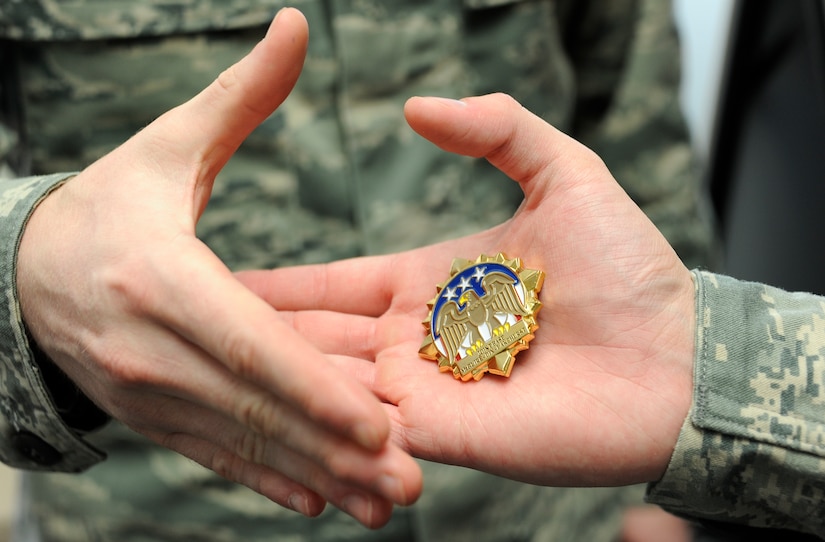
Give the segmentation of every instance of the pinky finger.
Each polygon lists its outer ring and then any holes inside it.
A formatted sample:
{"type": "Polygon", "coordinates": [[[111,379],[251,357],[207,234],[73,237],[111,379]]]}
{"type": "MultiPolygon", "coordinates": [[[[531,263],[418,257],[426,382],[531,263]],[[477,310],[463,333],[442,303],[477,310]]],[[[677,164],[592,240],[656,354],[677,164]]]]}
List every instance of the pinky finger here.
{"type": "Polygon", "coordinates": [[[275,443],[279,463],[310,486],[325,488],[325,496],[320,495],[289,476],[262,465],[248,461],[236,454],[211,442],[188,434],[177,433],[167,437],[162,441],[163,445],[180,453],[186,449],[185,455],[228,480],[248,487],[280,505],[309,517],[315,517],[323,511],[327,500],[332,504],[357,520],[365,526],[373,529],[381,527],[389,521],[393,508],[392,502],[371,492],[340,482],[305,458],[275,443]]]}
{"type": "Polygon", "coordinates": [[[178,433],[162,439],[155,439],[153,435],[148,436],[169,448],[188,457],[204,467],[213,471],[220,476],[233,482],[241,484],[266,497],[277,504],[308,517],[316,517],[322,513],[326,505],[326,500],[317,493],[284,475],[265,466],[247,461],[236,454],[192,435],[178,433]]]}

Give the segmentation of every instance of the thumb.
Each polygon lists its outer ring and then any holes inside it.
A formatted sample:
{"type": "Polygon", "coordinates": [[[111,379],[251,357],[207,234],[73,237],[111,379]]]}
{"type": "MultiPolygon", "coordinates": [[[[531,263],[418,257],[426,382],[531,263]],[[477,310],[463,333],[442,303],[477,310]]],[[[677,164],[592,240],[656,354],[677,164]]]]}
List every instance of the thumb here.
{"type": "Polygon", "coordinates": [[[155,170],[160,164],[164,171],[194,184],[195,212],[198,217],[209,197],[213,179],[249,134],[281,104],[291,91],[301,72],[308,42],[308,29],[306,20],[301,12],[292,8],[285,8],[278,12],[263,40],[257,44],[249,54],[219,75],[217,79],[194,98],[164,114],[140,133],[141,137],[133,144],[149,146],[143,156],[152,156],[152,166],[155,170]],[[169,166],[183,168],[184,171],[167,171],[169,166]]]}
{"type": "Polygon", "coordinates": [[[516,100],[504,93],[456,100],[427,97],[415,97],[408,100],[405,106],[405,115],[410,126],[418,133],[446,151],[476,157],[484,157],[512,179],[520,183],[529,200],[532,191],[545,188],[545,183],[530,183],[529,181],[540,175],[559,183],[580,178],[583,167],[590,166],[606,170],[601,160],[593,152],[522,107],[516,100]]]}

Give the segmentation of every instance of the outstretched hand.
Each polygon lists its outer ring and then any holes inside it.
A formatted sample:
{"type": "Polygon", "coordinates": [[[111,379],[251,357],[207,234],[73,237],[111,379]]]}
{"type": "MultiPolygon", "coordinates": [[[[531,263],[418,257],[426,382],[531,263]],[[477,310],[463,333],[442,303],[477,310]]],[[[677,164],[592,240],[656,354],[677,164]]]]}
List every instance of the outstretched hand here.
{"type": "Polygon", "coordinates": [[[292,325],[325,352],[343,354],[340,365],[358,377],[385,403],[393,424],[393,438],[398,445],[421,458],[471,467],[519,480],[548,485],[613,485],[655,480],[664,472],[691,400],[694,312],[692,277],[659,232],[616,183],[597,155],[540,120],[507,96],[493,95],[456,101],[433,98],[412,98],[404,110],[413,129],[447,151],[486,158],[522,186],[526,198],[512,219],[499,226],[476,235],[394,255],[356,259],[326,265],[241,273],[238,278],[274,306],[292,312],[292,325]],[[471,259],[500,252],[523,259],[524,266],[545,271],[538,331],[528,350],[518,355],[510,378],[489,375],[478,381],[460,382],[417,355],[425,332],[421,324],[437,285],[447,279],[453,257],[471,259]]]}
{"type": "Polygon", "coordinates": [[[195,98],[160,117],[126,143],[67,182],[38,205],[26,229],[19,251],[18,285],[24,318],[35,340],[96,404],[133,429],[278,502],[310,516],[320,513],[326,499],[371,527],[388,521],[393,504],[414,502],[421,490],[421,471],[410,457],[389,442],[390,423],[376,398],[291,329],[271,307],[243,287],[211,251],[195,238],[195,225],[208,201],[215,176],[249,133],[284,101],[300,73],[307,44],[307,22],[297,10],[285,9],[278,14],[263,41],[195,98]]]}

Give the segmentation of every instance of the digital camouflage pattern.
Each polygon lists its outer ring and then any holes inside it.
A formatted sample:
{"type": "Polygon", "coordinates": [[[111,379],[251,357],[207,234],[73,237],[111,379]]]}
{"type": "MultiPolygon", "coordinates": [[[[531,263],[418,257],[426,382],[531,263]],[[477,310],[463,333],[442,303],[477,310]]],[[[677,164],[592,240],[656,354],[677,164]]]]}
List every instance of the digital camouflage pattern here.
{"type": "Polygon", "coordinates": [[[277,10],[286,5],[301,7],[307,0],[293,0],[289,2],[282,0],[95,0],[6,0],[0,6],[0,37],[30,41],[67,41],[141,37],[242,28],[263,24],[269,21],[277,10]]]}
{"type": "Polygon", "coordinates": [[[649,488],[648,499],[674,512],[712,520],[733,521],[758,526],[798,530],[825,537],[825,352],[825,297],[784,291],[761,284],[745,282],[706,272],[693,272],[696,286],[697,346],[694,386],[694,403],[664,478],[649,488]]]}
{"type": "MultiPolygon", "coordinates": [[[[71,471],[102,459],[102,454],[83,441],[56,416],[47,392],[41,385],[32,385],[40,381],[38,368],[31,360],[26,333],[22,325],[19,305],[16,299],[14,290],[6,287],[0,307],[0,335],[2,342],[0,354],[0,433],[4,436],[0,445],[0,459],[15,466],[37,468],[41,466],[16,452],[10,437],[21,431],[27,432],[34,427],[36,433],[49,435],[49,440],[76,444],[65,447],[65,469],[71,471]]],[[[0,192],[0,221],[2,225],[3,237],[0,243],[0,280],[4,286],[14,284],[14,266],[9,264],[15,261],[18,236],[15,232],[22,231],[29,210],[63,179],[65,175],[1,180],[2,188],[0,192]]]]}
{"type": "MultiPolygon", "coordinates": [[[[432,0],[427,2],[372,0],[302,0],[289,3],[302,9],[310,22],[309,56],[294,94],[250,138],[217,179],[211,202],[199,225],[199,234],[232,269],[308,263],[403,249],[473,232],[508,219],[522,198],[517,186],[483,161],[445,154],[413,133],[403,121],[402,104],[411,95],[469,96],[500,90],[599,152],[630,194],[655,221],[689,265],[708,264],[712,243],[678,101],[678,49],[667,3],[660,0],[432,0]]],[[[136,436],[117,423],[82,439],[66,428],[49,403],[26,340],[14,289],[14,254],[23,223],[38,197],[66,175],[0,183],[5,212],[0,224],[0,277],[7,301],[1,314],[0,367],[4,391],[0,405],[0,458],[20,468],[71,472],[92,467],[100,458],[89,445],[108,453],[108,459],[81,474],[27,474],[23,531],[44,540],[421,540],[613,540],[623,506],[641,501],[640,488],[590,490],[538,488],[459,468],[425,464],[425,494],[414,507],[399,509],[386,529],[368,531],[337,510],[328,510],[320,520],[307,520],[136,436]],[[58,452],[53,465],[22,457],[12,437],[23,430],[46,441],[58,452]],[[39,193],[18,197],[14,182],[38,187],[39,193]]],[[[34,174],[79,170],[132,135],[158,115],[194,95],[256,43],[281,2],[198,0],[20,0],[0,5],[0,27],[19,70],[12,75],[4,62],[3,91],[19,86],[25,109],[23,133],[7,118],[0,140],[7,150],[6,171],[12,171],[23,142],[34,174]]]]}

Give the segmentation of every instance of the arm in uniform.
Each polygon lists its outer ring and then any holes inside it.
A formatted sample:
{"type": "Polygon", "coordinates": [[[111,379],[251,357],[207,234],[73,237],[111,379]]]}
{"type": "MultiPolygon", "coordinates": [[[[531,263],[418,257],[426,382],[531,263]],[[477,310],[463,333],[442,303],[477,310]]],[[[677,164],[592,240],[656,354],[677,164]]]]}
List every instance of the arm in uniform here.
{"type": "Polygon", "coordinates": [[[29,166],[18,90],[17,49],[14,40],[0,39],[0,187],[0,288],[5,294],[0,305],[0,460],[12,467],[35,470],[57,470],[73,472],[83,470],[103,459],[104,454],[82,440],[82,434],[102,424],[106,419],[53,364],[42,356],[29,340],[22,318],[16,287],[16,263],[17,249],[25,224],[37,204],[70,175],[64,174],[18,178],[29,166]],[[47,389],[51,384],[62,392],[53,396],[47,389]]]}
{"type": "Polygon", "coordinates": [[[790,293],[766,285],[742,281],[706,272],[694,272],[697,322],[693,404],[664,477],[648,487],[648,500],[674,513],[713,522],[726,522],[806,532],[822,536],[825,531],[825,320],[825,298],[811,294],[790,293]]]}

